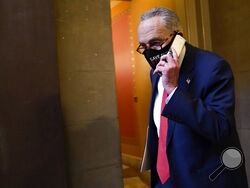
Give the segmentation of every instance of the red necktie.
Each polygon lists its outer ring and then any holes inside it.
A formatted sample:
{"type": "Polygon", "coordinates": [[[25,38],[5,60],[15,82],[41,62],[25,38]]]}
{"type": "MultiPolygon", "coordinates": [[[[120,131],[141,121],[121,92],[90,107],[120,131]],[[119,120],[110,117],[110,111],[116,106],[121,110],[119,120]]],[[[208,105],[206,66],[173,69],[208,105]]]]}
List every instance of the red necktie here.
{"type": "MultiPolygon", "coordinates": [[[[166,117],[162,116],[160,118],[160,123],[159,140],[158,147],[157,166],[157,171],[162,184],[164,184],[170,176],[168,158],[167,160],[166,147],[167,134],[168,126],[168,120],[166,117]]],[[[164,89],[162,101],[161,106],[161,113],[166,103],[167,94],[165,90],[166,89],[164,89]]]]}

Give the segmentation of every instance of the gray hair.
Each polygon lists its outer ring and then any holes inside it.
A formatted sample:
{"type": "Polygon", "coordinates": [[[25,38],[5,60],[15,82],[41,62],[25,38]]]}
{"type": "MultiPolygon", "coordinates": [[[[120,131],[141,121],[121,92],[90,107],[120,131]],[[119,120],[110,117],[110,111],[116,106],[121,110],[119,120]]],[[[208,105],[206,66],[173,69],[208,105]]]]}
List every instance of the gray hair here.
{"type": "Polygon", "coordinates": [[[159,16],[163,18],[164,24],[171,32],[177,31],[178,32],[183,32],[183,28],[182,27],[179,19],[176,13],[173,11],[167,8],[163,7],[157,7],[148,11],[141,15],[140,19],[140,23],[141,22],[150,18],[157,16],[159,16]]]}

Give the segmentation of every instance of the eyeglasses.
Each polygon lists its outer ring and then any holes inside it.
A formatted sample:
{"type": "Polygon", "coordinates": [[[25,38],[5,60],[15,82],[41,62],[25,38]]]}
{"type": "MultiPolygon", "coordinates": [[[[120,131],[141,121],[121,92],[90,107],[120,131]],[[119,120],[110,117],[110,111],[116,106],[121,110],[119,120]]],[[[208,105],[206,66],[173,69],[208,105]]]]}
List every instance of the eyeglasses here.
{"type": "MultiPolygon", "coordinates": [[[[137,47],[136,51],[141,54],[143,54],[143,52],[147,49],[161,50],[162,49],[164,44],[170,39],[168,38],[164,39],[166,40],[157,41],[153,41],[148,44],[141,44],[137,47]]],[[[170,34],[171,37],[173,34],[170,34]]]]}

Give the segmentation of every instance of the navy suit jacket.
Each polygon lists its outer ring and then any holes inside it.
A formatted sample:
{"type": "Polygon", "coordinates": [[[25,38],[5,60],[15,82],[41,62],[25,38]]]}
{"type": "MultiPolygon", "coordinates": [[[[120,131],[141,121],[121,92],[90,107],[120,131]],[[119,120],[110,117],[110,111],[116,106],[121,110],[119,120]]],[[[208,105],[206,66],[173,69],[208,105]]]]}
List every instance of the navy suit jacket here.
{"type": "MultiPolygon", "coordinates": [[[[238,169],[234,170],[225,169],[214,181],[210,181],[209,176],[215,169],[221,165],[221,155],[224,150],[229,147],[235,147],[241,150],[239,139],[236,131],[234,113],[234,106],[235,102],[234,95],[234,78],[229,64],[222,58],[213,53],[196,48],[186,42],[186,53],[180,71],[178,83],[178,87],[171,99],[165,106],[161,114],[168,118],[167,149],[166,151],[168,158],[170,169],[170,179],[165,187],[184,188],[247,188],[247,182],[244,162],[238,169]]],[[[151,174],[151,186],[154,187],[158,178],[156,167],[158,141],[157,130],[153,120],[153,110],[159,77],[157,74],[153,75],[151,70],[150,75],[152,86],[152,93],[150,109],[148,135],[147,146],[149,151],[151,174]]]]}

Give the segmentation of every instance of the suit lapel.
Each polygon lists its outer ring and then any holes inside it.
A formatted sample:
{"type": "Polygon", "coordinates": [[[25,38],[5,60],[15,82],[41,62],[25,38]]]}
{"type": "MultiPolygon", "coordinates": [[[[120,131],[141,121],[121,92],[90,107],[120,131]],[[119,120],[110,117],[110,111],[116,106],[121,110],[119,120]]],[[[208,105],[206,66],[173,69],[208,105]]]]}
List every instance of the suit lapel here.
{"type": "MultiPolygon", "coordinates": [[[[153,117],[153,111],[154,107],[155,99],[157,93],[157,89],[158,81],[160,77],[158,74],[154,74],[156,75],[152,75],[151,80],[152,78],[152,91],[150,109],[150,121],[151,123],[149,124],[154,124],[153,117]]],[[[152,70],[151,74],[153,72],[152,70]]],[[[154,127],[156,126],[151,126],[154,127]]]]}
{"type": "MultiPolygon", "coordinates": [[[[193,68],[195,53],[195,49],[197,49],[193,47],[187,43],[185,44],[186,48],[186,51],[182,64],[180,71],[178,82],[178,87],[179,87],[187,91],[192,81],[193,75],[193,68]]],[[[171,141],[175,127],[175,121],[169,119],[168,122],[168,126],[167,141],[166,146],[168,150],[168,145],[171,141]]]]}
{"type": "Polygon", "coordinates": [[[188,90],[190,84],[191,84],[193,76],[193,69],[195,58],[195,56],[196,48],[193,47],[187,43],[186,44],[186,52],[181,69],[180,70],[180,74],[178,82],[178,87],[179,87],[185,90],[188,90]]]}
{"type": "Polygon", "coordinates": [[[152,89],[153,95],[152,96],[154,100],[156,95],[157,91],[156,93],[157,89],[158,81],[160,77],[158,74],[154,74],[156,75],[152,75],[152,89]]]}
{"type": "Polygon", "coordinates": [[[159,79],[159,75],[152,75],[153,71],[152,69],[151,71],[151,75],[152,91],[150,109],[149,124],[148,135],[147,146],[149,147],[150,155],[151,170],[154,170],[155,168],[154,164],[156,163],[157,158],[158,140],[157,131],[156,127],[154,123],[153,116],[153,111],[155,99],[157,92],[157,84],[159,79]]]}

